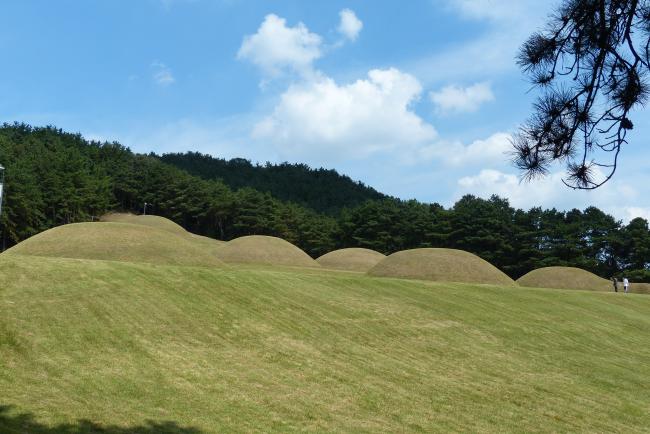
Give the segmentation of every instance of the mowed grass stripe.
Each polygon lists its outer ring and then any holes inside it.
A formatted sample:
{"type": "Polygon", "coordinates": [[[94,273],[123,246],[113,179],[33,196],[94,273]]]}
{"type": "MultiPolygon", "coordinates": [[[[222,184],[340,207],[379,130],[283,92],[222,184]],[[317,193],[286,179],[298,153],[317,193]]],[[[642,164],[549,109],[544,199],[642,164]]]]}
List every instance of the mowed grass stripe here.
{"type": "Polygon", "coordinates": [[[217,269],[26,257],[0,256],[0,274],[9,284],[0,291],[0,333],[11,332],[23,350],[11,345],[0,346],[0,388],[3,400],[49,424],[88,418],[96,422],[133,426],[147,420],[171,420],[209,432],[228,431],[468,431],[643,431],[649,424],[650,393],[647,388],[650,329],[650,299],[643,296],[382,279],[348,273],[255,267],[217,269]]]}

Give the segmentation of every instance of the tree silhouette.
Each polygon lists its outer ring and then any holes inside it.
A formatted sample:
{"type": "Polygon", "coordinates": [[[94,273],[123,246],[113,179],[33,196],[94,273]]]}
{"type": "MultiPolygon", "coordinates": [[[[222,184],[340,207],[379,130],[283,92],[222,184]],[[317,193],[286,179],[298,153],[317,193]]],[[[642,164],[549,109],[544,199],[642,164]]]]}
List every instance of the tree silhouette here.
{"type": "Polygon", "coordinates": [[[548,19],[546,30],[533,34],[523,45],[518,56],[518,63],[536,86],[543,88],[543,94],[534,106],[534,114],[521,128],[513,140],[515,165],[523,172],[526,179],[547,174],[551,163],[560,162],[566,166],[567,175],[564,181],[567,186],[579,189],[594,189],[604,184],[614,175],[621,147],[627,143],[626,135],[634,126],[629,116],[633,109],[645,102],[648,94],[647,72],[650,68],[650,0],[565,0],[548,19]]]}
{"type": "Polygon", "coordinates": [[[9,414],[12,406],[6,405],[0,405],[0,432],[5,433],[36,434],[149,434],[200,434],[203,432],[195,428],[179,426],[176,422],[166,421],[161,422],[147,421],[145,425],[139,425],[126,427],[122,427],[111,425],[102,425],[85,419],[79,420],[75,423],[48,426],[37,422],[31,413],[22,413],[14,415],[9,414]]]}

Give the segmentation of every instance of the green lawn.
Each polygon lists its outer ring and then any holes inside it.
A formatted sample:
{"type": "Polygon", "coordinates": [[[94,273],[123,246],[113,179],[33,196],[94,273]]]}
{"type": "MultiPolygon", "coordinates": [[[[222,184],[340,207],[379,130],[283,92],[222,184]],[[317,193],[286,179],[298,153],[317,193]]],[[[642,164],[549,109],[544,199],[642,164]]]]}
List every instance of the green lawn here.
{"type": "Polygon", "coordinates": [[[1,255],[0,260],[0,432],[74,433],[103,430],[108,433],[297,431],[414,432],[647,432],[650,426],[650,296],[640,295],[435,283],[365,277],[359,274],[333,271],[244,267],[215,269],[1,255]]]}

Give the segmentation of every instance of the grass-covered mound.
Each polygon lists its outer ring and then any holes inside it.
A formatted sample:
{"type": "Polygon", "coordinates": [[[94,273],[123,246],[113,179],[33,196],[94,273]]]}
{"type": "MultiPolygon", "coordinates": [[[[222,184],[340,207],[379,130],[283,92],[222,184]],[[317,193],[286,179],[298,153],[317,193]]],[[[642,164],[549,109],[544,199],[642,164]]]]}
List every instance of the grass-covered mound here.
{"type": "Polygon", "coordinates": [[[387,256],[373,250],[362,248],[347,248],[333,251],[321,256],[316,260],[322,267],[350,271],[366,272],[387,256]]]}
{"type": "Polygon", "coordinates": [[[422,248],[397,252],[387,257],[370,269],[368,273],[373,276],[405,278],[447,282],[458,282],[503,285],[514,285],[513,280],[488,262],[471,253],[461,250],[437,248],[422,248]]]}
{"type": "Polygon", "coordinates": [[[126,213],[110,213],[101,217],[101,222],[109,222],[126,223],[142,225],[164,230],[177,234],[188,234],[188,232],[181,226],[169,219],[160,216],[152,215],[137,215],[126,213]]]}
{"type": "MultiPolygon", "coordinates": [[[[613,291],[613,283],[594,274],[583,269],[572,267],[552,266],[554,267],[546,267],[534,270],[519,278],[517,282],[520,286],[544,288],[571,289],[601,291],[613,291]]],[[[622,282],[619,282],[619,290],[623,292],[623,287],[622,282]]]]}
{"type": "Polygon", "coordinates": [[[0,255],[0,432],[76,433],[89,432],[124,433],[320,432],[646,432],[650,423],[648,379],[650,375],[650,296],[591,292],[541,291],[536,289],[369,278],[365,275],[312,269],[253,267],[201,268],[5,255],[0,255]],[[95,424],[108,430],[88,429],[95,424]]]}
{"type": "Polygon", "coordinates": [[[300,267],[319,267],[319,264],[303,251],[299,248],[285,240],[276,237],[256,235],[237,238],[228,242],[216,252],[218,258],[227,263],[271,265],[293,266],[300,267]]]}
{"type": "Polygon", "coordinates": [[[154,228],[168,231],[175,234],[187,237],[202,248],[209,250],[212,255],[226,242],[216,239],[191,233],[187,231],[181,226],[169,219],[163,217],[152,215],[137,215],[126,213],[110,213],[101,217],[101,221],[106,222],[115,222],[135,224],[147,226],[154,228]]]}
{"type": "Polygon", "coordinates": [[[14,254],[68,258],[89,259],[199,266],[216,266],[224,264],[213,253],[188,237],[147,226],[124,223],[97,222],[95,223],[82,223],[63,225],[38,234],[22,242],[8,250],[6,254],[14,254]]]}
{"type": "Polygon", "coordinates": [[[216,255],[218,250],[226,244],[226,242],[212,238],[200,235],[189,233],[189,237],[191,241],[200,246],[208,251],[213,255],[216,255]]]}
{"type": "MultiPolygon", "coordinates": [[[[636,283],[632,282],[629,289],[631,293],[650,294],[650,283],[636,283]]],[[[621,287],[622,289],[622,284],[619,284],[619,291],[621,287]]]]}

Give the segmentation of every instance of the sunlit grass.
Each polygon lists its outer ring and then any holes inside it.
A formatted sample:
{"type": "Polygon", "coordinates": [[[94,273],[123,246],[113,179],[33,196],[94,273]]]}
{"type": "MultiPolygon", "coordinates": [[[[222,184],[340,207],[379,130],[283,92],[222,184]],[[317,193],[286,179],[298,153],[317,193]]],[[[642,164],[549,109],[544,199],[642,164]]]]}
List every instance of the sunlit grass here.
{"type": "Polygon", "coordinates": [[[650,296],[425,282],[367,277],[356,273],[246,266],[217,269],[4,255],[0,256],[0,404],[13,406],[0,421],[0,431],[17,428],[6,421],[21,413],[30,413],[44,427],[86,419],[98,424],[126,427],[169,421],[205,432],[277,431],[494,432],[643,432],[650,424],[650,296]]]}

